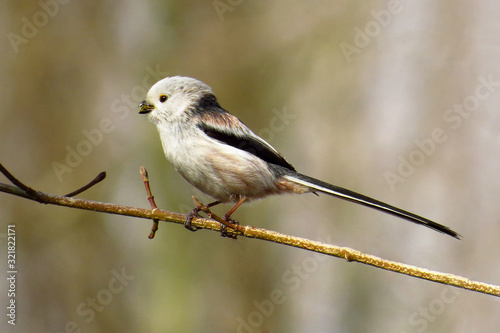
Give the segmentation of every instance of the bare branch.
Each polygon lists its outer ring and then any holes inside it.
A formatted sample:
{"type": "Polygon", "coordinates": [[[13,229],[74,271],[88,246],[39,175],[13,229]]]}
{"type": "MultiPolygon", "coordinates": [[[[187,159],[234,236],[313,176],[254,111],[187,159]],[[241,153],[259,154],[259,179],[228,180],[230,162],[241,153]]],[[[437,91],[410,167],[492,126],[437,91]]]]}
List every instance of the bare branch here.
{"type": "MultiPolygon", "coordinates": [[[[387,260],[349,248],[336,246],[259,228],[248,226],[234,225],[235,229],[229,231],[245,237],[259,239],[312,251],[345,259],[349,262],[357,262],[395,272],[427,280],[495,296],[500,297],[500,286],[470,280],[466,278],[452,274],[439,272],[387,260]]],[[[184,224],[187,215],[158,209],[151,210],[107,203],[49,194],[34,190],[24,185],[18,186],[20,181],[16,186],[0,183],[0,191],[46,204],[50,204],[107,213],[146,219],[155,219],[173,223],[184,224]]],[[[199,229],[206,229],[220,232],[220,223],[213,220],[197,217],[191,223],[199,229]]],[[[15,184],[13,176],[0,165],[0,171],[6,175],[15,184]]]]}
{"type": "MultiPolygon", "coordinates": [[[[146,190],[147,194],[147,198],[150,203],[153,212],[158,209],[151,191],[150,186],[148,175],[148,173],[145,167],[141,166],[140,169],[140,173],[144,183],[146,190]]],[[[159,226],[159,220],[157,219],[153,219],[153,224],[151,232],[149,236],[148,237],[149,239],[153,239],[159,226]]]]}
{"type": "Polygon", "coordinates": [[[37,193],[36,192],[36,191],[29,187],[24,184],[16,178],[1,164],[0,165],[0,172],[2,172],[7,178],[9,180],[16,186],[22,190],[27,194],[33,197],[35,197],[37,193]]]}
{"type": "Polygon", "coordinates": [[[106,172],[101,172],[90,182],[86,185],[72,192],[65,195],[67,197],[72,197],[77,195],[92,187],[100,182],[105,179],[106,175],[106,172]]]}

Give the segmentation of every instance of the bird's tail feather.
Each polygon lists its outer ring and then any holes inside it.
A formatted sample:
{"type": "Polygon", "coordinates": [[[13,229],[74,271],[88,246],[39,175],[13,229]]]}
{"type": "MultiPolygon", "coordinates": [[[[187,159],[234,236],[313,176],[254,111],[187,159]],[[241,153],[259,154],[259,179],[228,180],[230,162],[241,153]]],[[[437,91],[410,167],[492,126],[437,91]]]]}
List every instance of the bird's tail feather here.
{"type": "Polygon", "coordinates": [[[458,233],[447,227],[425,218],[398,208],[377,200],[341,187],[335,186],[308,176],[297,173],[285,175],[284,177],[290,181],[311,188],[312,190],[321,192],[346,200],[370,207],[407,220],[417,224],[423,225],[432,229],[449,235],[460,240],[461,237],[458,233]]]}

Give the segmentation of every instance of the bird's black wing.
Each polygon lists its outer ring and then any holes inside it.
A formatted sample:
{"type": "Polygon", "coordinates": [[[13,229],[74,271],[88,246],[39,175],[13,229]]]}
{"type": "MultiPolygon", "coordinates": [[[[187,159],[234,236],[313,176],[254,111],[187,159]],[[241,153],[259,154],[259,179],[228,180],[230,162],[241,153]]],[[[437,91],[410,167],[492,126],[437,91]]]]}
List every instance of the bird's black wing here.
{"type": "MultiPolygon", "coordinates": [[[[206,135],[214,139],[234,147],[250,153],[269,163],[277,165],[293,171],[296,171],[294,167],[289,163],[286,160],[282,155],[266,142],[262,139],[254,134],[253,135],[243,131],[239,128],[232,132],[224,131],[220,126],[213,126],[206,122],[202,122],[197,125],[206,135]]],[[[223,114],[222,116],[226,117],[230,116],[238,119],[230,114],[223,114]]]]}

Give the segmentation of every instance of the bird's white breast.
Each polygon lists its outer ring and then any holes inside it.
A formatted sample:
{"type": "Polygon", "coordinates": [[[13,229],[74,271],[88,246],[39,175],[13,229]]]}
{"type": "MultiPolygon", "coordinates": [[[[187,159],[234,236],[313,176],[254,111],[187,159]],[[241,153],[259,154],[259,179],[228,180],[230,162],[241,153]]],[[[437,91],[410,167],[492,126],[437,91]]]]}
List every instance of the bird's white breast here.
{"type": "Polygon", "coordinates": [[[191,122],[165,122],[157,125],[166,157],[183,176],[187,180],[200,190],[222,202],[235,201],[244,196],[250,199],[264,196],[277,191],[275,183],[275,177],[270,170],[267,163],[249,152],[227,145],[209,137],[191,122]]]}

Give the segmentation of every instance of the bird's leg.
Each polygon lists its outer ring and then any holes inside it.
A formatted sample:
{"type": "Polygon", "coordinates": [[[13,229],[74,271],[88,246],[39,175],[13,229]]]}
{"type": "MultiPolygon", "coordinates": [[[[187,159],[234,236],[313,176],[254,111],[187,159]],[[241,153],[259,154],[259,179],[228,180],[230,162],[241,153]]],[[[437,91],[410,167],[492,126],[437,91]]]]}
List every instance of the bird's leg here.
{"type": "Polygon", "coordinates": [[[221,236],[236,239],[238,233],[228,233],[227,228],[228,226],[236,231],[235,225],[239,225],[238,221],[232,220],[230,218],[231,214],[247,199],[244,197],[240,198],[233,208],[226,213],[223,218],[222,218],[211,212],[209,208],[221,203],[220,201],[216,201],[211,203],[207,205],[203,205],[199,200],[193,197],[193,201],[197,207],[193,209],[191,213],[187,217],[185,223],[186,228],[192,231],[199,229],[191,225],[192,218],[199,216],[198,213],[201,211],[205,212],[209,217],[217,221],[221,224],[220,230],[221,232],[221,236]]]}
{"type": "Polygon", "coordinates": [[[231,223],[230,217],[234,212],[238,208],[241,206],[246,199],[246,197],[241,197],[239,201],[225,214],[224,215],[224,220],[231,223]]]}
{"type": "MultiPolygon", "coordinates": [[[[230,217],[239,206],[241,206],[246,199],[246,197],[242,197],[225,215],[224,213],[223,219],[227,222],[232,224],[239,225],[239,222],[235,220],[231,220],[230,217]]],[[[235,239],[236,239],[237,235],[235,234],[231,234],[227,232],[227,225],[221,223],[221,227],[220,232],[221,230],[221,236],[225,237],[229,237],[235,239]]]]}
{"type": "Polygon", "coordinates": [[[194,196],[193,199],[197,207],[192,210],[187,216],[184,225],[188,230],[195,231],[199,229],[191,225],[191,222],[194,217],[199,217],[199,212],[205,209],[208,210],[208,208],[212,207],[221,203],[220,201],[215,201],[205,206],[198,205],[199,202],[194,196]]]}

